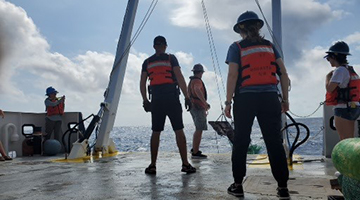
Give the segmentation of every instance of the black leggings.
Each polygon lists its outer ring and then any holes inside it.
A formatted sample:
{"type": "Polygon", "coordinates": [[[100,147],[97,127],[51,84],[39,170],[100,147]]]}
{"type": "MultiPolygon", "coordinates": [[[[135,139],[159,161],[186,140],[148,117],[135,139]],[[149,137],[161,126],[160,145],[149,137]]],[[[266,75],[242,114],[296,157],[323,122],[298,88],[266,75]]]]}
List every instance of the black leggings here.
{"type": "Polygon", "coordinates": [[[232,155],[232,170],[235,183],[241,183],[246,174],[246,166],[247,152],[250,142],[250,135],[254,119],[256,116],[266,145],[272,173],[277,182],[279,187],[287,187],[287,183],[289,176],[285,151],[282,144],[281,125],[281,106],[276,92],[264,92],[262,93],[244,93],[237,95],[234,99],[234,107],[233,112],[235,124],[235,134],[232,155]]]}

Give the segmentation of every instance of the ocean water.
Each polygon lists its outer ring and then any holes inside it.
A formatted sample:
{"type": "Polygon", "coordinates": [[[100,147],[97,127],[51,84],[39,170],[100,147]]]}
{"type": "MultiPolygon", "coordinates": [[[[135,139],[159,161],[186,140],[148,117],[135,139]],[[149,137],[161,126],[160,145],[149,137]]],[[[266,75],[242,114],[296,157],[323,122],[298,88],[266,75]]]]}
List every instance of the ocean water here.
{"type": "MultiPolygon", "coordinates": [[[[119,151],[126,152],[149,152],[150,148],[151,126],[125,126],[123,127],[114,127],[112,131],[111,135],[119,151]]],[[[323,155],[323,118],[300,118],[294,120],[304,124],[310,129],[310,135],[309,139],[295,150],[294,154],[309,155],[323,155]]],[[[208,125],[208,130],[203,132],[203,134],[200,149],[203,153],[226,153],[231,152],[231,145],[227,138],[227,137],[220,136],[214,131],[210,125],[208,125]]],[[[168,121],[167,120],[165,128],[160,137],[160,144],[159,151],[172,152],[179,152],[176,144],[175,135],[168,121]]],[[[251,144],[260,146],[261,148],[260,153],[266,153],[266,148],[257,122],[255,121],[252,129],[251,140],[251,144]]],[[[193,124],[185,124],[184,132],[186,136],[188,151],[192,148],[192,136],[195,128],[193,124]]],[[[288,137],[290,141],[293,141],[296,135],[296,130],[294,127],[288,129],[288,137]]],[[[305,129],[302,128],[300,132],[300,136],[299,140],[305,139],[305,129]]]]}

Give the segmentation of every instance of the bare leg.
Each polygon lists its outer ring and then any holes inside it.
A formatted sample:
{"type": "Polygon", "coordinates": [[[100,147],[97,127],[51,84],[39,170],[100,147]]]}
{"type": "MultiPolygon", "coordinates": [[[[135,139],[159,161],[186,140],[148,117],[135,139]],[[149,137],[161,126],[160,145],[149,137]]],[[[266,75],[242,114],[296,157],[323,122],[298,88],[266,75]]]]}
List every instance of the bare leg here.
{"type": "Polygon", "coordinates": [[[341,140],[349,138],[353,138],[354,136],[354,129],[355,121],[353,121],[342,118],[335,116],[335,124],[336,128],[341,140]]]}
{"type": "Polygon", "coordinates": [[[179,151],[182,161],[183,165],[188,165],[189,163],[187,159],[187,152],[186,139],[185,135],[183,131],[183,129],[175,131],[176,136],[176,140],[179,151]]]}
{"type": "Polygon", "coordinates": [[[1,141],[0,142],[0,152],[3,157],[7,156],[7,155],[4,149],[1,141]]]}
{"type": "Polygon", "coordinates": [[[151,165],[156,165],[156,163],[158,152],[159,145],[160,133],[162,132],[157,132],[153,131],[151,138],[150,146],[151,152],[151,165]]]}
{"type": "Polygon", "coordinates": [[[194,133],[193,138],[193,153],[197,153],[199,151],[199,147],[201,142],[202,136],[202,132],[204,131],[200,130],[196,130],[194,133]]]}

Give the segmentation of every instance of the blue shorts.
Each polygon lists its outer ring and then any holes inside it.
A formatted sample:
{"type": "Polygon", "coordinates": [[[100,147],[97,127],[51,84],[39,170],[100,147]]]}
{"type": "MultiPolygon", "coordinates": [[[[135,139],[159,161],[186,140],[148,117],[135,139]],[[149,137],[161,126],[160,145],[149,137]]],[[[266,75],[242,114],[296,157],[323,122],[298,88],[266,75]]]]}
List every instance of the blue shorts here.
{"type": "Polygon", "coordinates": [[[360,115],[360,107],[355,107],[357,108],[335,108],[334,110],[334,114],[335,116],[343,118],[348,120],[355,121],[360,115]]]}

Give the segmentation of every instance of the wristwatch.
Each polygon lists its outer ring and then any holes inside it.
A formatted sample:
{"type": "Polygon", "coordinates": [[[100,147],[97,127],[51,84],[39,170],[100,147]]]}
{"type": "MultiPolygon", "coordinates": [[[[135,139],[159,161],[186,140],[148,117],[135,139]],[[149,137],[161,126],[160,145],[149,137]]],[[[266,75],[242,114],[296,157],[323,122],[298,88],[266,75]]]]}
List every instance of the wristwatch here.
{"type": "Polygon", "coordinates": [[[285,103],[289,103],[289,101],[287,100],[283,100],[280,102],[285,103]]]}
{"type": "Polygon", "coordinates": [[[225,106],[231,105],[233,103],[230,101],[225,101],[224,104],[225,102],[225,106]]]}

